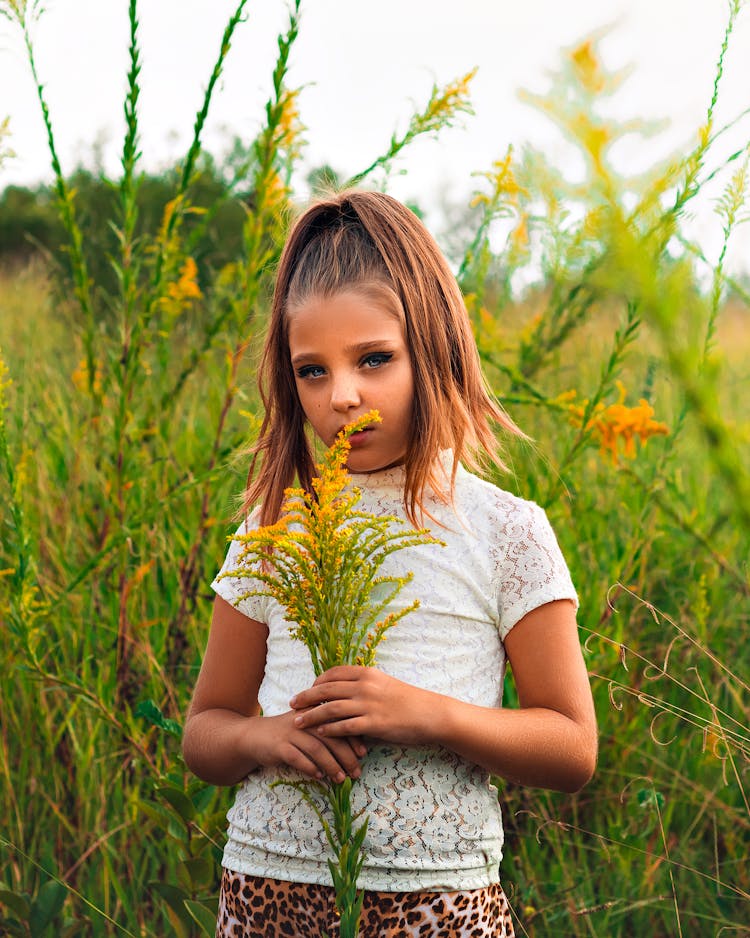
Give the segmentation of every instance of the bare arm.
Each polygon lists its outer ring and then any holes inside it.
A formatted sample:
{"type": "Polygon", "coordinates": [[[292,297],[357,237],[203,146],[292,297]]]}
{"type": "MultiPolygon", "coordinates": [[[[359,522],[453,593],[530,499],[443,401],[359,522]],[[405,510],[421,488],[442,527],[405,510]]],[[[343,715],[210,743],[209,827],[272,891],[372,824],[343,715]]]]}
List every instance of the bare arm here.
{"type": "Polygon", "coordinates": [[[188,767],[203,780],[220,785],[233,785],[261,765],[288,765],[315,779],[327,775],[341,781],[348,774],[355,776],[359,774],[358,758],[366,751],[360,742],[340,738],[325,740],[295,725],[292,711],[273,717],[261,716],[257,697],[265,668],[268,630],[265,625],[247,617],[217,595],[206,651],[185,725],[183,737],[183,754],[188,767]]]}
{"type": "Polygon", "coordinates": [[[291,706],[308,709],[298,715],[297,724],[327,738],[348,734],[360,734],[406,745],[441,745],[495,774],[527,785],[575,792],[589,780],[595,768],[597,747],[596,722],[588,678],[579,643],[573,603],[560,599],[529,612],[506,636],[505,646],[518,690],[520,710],[481,707],[408,685],[372,668],[334,668],[319,677],[313,687],[294,698],[291,706]]]}

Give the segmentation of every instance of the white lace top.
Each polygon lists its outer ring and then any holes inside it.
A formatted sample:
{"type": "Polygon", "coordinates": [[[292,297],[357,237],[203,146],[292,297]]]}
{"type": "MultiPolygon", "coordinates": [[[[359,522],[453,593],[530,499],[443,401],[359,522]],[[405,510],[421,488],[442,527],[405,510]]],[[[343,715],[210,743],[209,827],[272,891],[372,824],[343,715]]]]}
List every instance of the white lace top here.
{"type": "MultiPolygon", "coordinates": [[[[527,612],[554,599],[577,599],[569,573],[543,509],[497,488],[459,467],[453,508],[432,497],[425,498],[425,509],[446,527],[426,523],[448,546],[423,545],[398,551],[387,558],[382,571],[399,575],[413,570],[415,579],[402,590],[395,602],[406,605],[418,596],[421,607],[397,623],[377,650],[377,667],[400,680],[481,706],[501,707],[505,660],[503,638],[527,612]]],[[[353,794],[353,809],[368,812],[367,858],[360,874],[359,887],[383,891],[447,891],[480,888],[498,881],[503,834],[498,794],[485,770],[442,748],[371,745],[353,794]]],[[[326,861],[329,851],[319,820],[294,788],[269,785],[277,779],[300,779],[295,771],[260,768],[247,776],[228,815],[229,831],[222,865],[237,872],[291,881],[328,884],[330,876],[326,861]]],[[[211,587],[250,617],[268,625],[267,661],[258,699],[265,715],[288,712],[290,696],[311,685],[315,677],[306,646],[291,638],[282,607],[266,597],[237,598],[250,588],[248,579],[216,578],[211,587]]],[[[370,475],[353,475],[365,511],[403,516],[403,469],[397,468],[370,475]]],[[[232,542],[221,572],[235,569],[240,544],[232,542]]]]}

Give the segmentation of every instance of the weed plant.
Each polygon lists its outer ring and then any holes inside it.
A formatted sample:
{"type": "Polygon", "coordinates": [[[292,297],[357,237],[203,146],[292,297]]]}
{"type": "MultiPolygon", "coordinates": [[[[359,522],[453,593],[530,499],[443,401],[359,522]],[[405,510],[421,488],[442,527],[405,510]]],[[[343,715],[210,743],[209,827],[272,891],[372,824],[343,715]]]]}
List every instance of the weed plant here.
{"type": "MultiPolygon", "coordinates": [[[[632,126],[601,118],[602,102],[617,86],[589,40],[565,53],[551,93],[533,100],[577,145],[587,172],[575,186],[539,152],[510,150],[479,179],[467,242],[457,266],[489,380],[497,394],[536,443],[505,441],[511,475],[489,472],[494,481],[542,504],[550,514],[579,588],[581,630],[601,723],[600,763],[596,779],[576,797],[501,785],[507,834],[502,873],[522,936],[741,935],[750,919],[748,653],[750,513],[747,291],[725,275],[726,245],[747,215],[748,141],[726,154],[722,142],[748,126],[742,115],[726,127],[716,124],[724,65],[741,4],[733,0],[703,123],[692,150],[636,179],[614,172],[609,151],[632,126]],[[711,261],[685,235],[685,215],[720,185],[716,217],[725,245],[711,261]]],[[[226,28],[195,122],[194,135],[156,228],[138,220],[140,59],[137,4],[131,0],[125,136],[111,224],[117,239],[106,284],[91,278],[97,264],[55,148],[54,127],[34,53],[34,33],[45,26],[36,3],[2,0],[0,11],[26,47],[48,136],[70,276],[38,267],[0,275],[0,530],[0,725],[0,931],[20,935],[212,935],[227,794],[192,779],[179,757],[180,726],[205,642],[211,599],[207,585],[220,564],[258,419],[252,362],[265,319],[273,270],[295,200],[290,181],[303,147],[298,90],[287,86],[287,68],[299,27],[298,1],[282,34],[264,123],[222,199],[203,205],[194,196],[206,116],[247,3],[240,1],[226,28]],[[216,212],[243,192],[245,212],[240,251],[220,267],[196,264],[195,246],[216,212]]],[[[387,186],[388,168],[417,134],[437,132],[469,108],[469,75],[439,90],[355,180],[387,186]]]]}

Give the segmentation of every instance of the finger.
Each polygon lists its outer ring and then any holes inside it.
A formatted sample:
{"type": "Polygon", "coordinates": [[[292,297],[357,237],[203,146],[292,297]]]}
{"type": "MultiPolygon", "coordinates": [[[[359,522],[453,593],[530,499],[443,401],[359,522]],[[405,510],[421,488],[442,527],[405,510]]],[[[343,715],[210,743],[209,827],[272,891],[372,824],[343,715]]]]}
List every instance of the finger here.
{"type": "Polygon", "coordinates": [[[324,740],[324,744],[328,746],[339,765],[343,768],[347,775],[353,778],[359,778],[361,774],[361,768],[358,755],[351,744],[348,738],[332,738],[324,740]]]}
{"type": "Polygon", "coordinates": [[[307,709],[294,717],[295,726],[306,729],[314,728],[326,723],[333,722],[352,717],[357,712],[357,708],[352,700],[334,700],[322,702],[318,705],[307,709]]]}
{"type": "Polygon", "coordinates": [[[354,751],[360,759],[365,757],[368,753],[368,749],[361,736],[350,736],[348,740],[354,751]]]}
{"type": "Polygon", "coordinates": [[[351,694],[352,688],[352,682],[339,681],[335,683],[331,682],[321,685],[315,685],[294,695],[289,702],[290,708],[299,710],[317,707],[332,700],[345,698],[351,694]]]}
{"type": "Polygon", "coordinates": [[[314,682],[313,686],[317,686],[323,684],[333,681],[347,681],[356,680],[366,668],[362,666],[350,665],[339,665],[331,668],[319,675],[314,682]]]}
{"type": "Polygon", "coordinates": [[[357,779],[362,772],[357,756],[345,740],[339,739],[323,739],[316,732],[305,733],[306,739],[300,744],[309,758],[313,760],[318,769],[334,781],[342,783],[347,775],[357,779]]]}
{"type": "Polygon", "coordinates": [[[359,716],[355,716],[350,718],[324,723],[311,730],[321,737],[344,737],[354,735],[365,735],[366,731],[369,735],[373,735],[372,731],[368,731],[363,717],[359,716]]]}
{"type": "Polygon", "coordinates": [[[291,743],[282,749],[278,755],[282,763],[310,778],[319,779],[323,778],[324,772],[318,764],[304,751],[297,746],[291,743]]]}

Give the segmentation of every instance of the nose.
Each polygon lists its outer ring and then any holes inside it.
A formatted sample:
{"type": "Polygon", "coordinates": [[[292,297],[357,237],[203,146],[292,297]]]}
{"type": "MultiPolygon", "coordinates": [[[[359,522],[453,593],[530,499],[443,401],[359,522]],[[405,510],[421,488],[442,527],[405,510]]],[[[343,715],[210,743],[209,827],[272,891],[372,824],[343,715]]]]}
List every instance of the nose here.
{"type": "Polygon", "coordinates": [[[334,411],[343,413],[359,406],[361,402],[361,396],[359,392],[355,377],[349,374],[334,375],[334,378],[331,389],[331,407],[334,411]]]}

